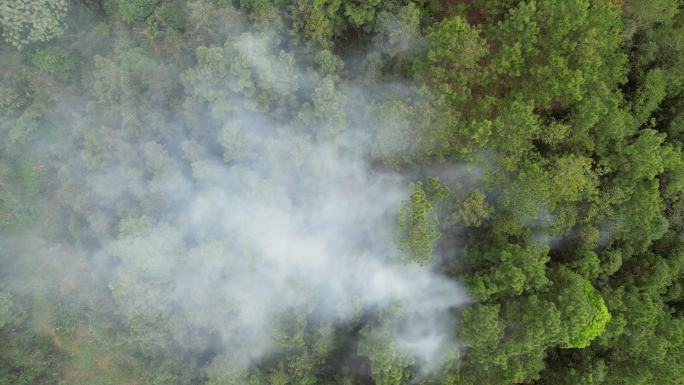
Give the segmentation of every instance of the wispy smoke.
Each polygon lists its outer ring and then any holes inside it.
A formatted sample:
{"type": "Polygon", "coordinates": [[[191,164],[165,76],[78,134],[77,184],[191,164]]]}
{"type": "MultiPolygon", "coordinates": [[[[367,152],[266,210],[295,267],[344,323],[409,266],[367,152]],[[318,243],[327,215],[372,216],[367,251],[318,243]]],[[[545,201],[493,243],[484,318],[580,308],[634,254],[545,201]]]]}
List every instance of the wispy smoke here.
{"type": "MultiPolygon", "coordinates": [[[[109,213],[112,223],[94,216],[90,223],[99,239],[95,260],[108,279],[117,306],[130,322],[162,320],[178,327],[169,331],[182,346],[207,343],[196,335],[219,335],[225,350],[249,363],[257,362],[274,349],[276,319],[289,312],[300,312],[315,321],[338,325],[399,302],[405,305],[404,321],[393,330],[398,346],[412,354],[424,367],[435,367],[445,343],[453,343],[454,333],[448,313],[467,299],[455,282],[425,267],[400,262],[393,223],[400,203],[409,196],[408,180],[395,172],[374,170],[370,161],[378,131],[394,143],[411,139],[391,136],[393,122],[367,116],[369,108],[387,98],[378,84],[372,94],[352,81],[341,86],[285,53],[274,53],[268,35],[231,37],[224,47],[198,49],[198,63],[214,70],[196,68],[183,74],[187,97],[184,107],[187,118],[176,117],[175,124],[188,127],[165,144],[145,139],[147,128],[142,120],[139,134],[129,136],[113,130],[100,132],[109,136],[109,148],[84,149],[78,161],[98,166],[81,166],[81,186],[72,186],[74,199],[88,195],[93,211],[109,213]],[[129,200],[143,203],[148,209],[137,213],[126,205],[129,200]],[[245,82],[264,90],[263,94],[248,93],[245,82]],[[293,111],[291,97],[310,110],[293,111]],[[205,118],[195,109],[201,104],[208,105],[205,118]],[[240,59],[234,64],[225,64],[231,55],[240,59]],[[278,117],[267,111],[278,108],[278,117]]],[[[411,92],[409,87],[398,85],[390,89],[411,92]]],[[[60,166],[67,171],[71,163],[60,166]]]]}

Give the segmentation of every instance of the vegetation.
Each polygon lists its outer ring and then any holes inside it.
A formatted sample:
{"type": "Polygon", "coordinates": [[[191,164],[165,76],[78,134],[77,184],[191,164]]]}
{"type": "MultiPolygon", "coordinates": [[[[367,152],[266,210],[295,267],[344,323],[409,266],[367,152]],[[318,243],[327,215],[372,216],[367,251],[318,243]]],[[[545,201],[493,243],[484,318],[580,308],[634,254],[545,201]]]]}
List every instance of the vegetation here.
{"type": "Polygon", "coordinates": [[[680,0],[474,0],[470,1],[402,0],[239,0],[0,0],[0,384],[285,384],[606,385],[684,384],[684,2],[680,0]],[[461,285],[469,300],[456,300],[461,285]]]}

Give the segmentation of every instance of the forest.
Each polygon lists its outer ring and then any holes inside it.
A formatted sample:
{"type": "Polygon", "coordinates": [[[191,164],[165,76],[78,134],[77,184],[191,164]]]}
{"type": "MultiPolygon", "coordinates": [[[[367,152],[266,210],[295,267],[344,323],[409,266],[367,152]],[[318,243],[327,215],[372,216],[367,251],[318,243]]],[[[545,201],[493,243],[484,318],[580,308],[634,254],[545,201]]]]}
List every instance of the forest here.
{"type": "Polygon", "coordinates": [[[684,385],[684,0],[0,0],[0,385],[684,385]]]}

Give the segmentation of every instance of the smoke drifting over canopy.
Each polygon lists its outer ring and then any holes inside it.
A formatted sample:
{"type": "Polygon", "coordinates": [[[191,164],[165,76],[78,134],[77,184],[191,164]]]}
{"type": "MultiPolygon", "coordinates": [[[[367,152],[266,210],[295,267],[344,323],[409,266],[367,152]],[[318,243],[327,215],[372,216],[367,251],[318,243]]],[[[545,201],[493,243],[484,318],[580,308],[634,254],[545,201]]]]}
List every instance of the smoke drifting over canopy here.
{"type": "MultiPolygon", "coordinates": [[[[174,201],[167,222],[111,242],[105,250],[120,259],[112,286],[116,300],[133,315],[151,311],[179,318],[199,329],[219,331],[231,354],[259,359],[271,350],[274,343],[274,322],[285,313],[310,314],[315,320],[336,325],[399,302],[408,309],[395,334],[398,344],[425,363],[435,364],[441,349],[454,332],[444,320],[450,309],[464,302],[464,295],[454,282],[431,272],[429,268],[400,263],[393,223],[402,200],[408,198],[407,182],[395,173],[373,172],[365,159],[372,149],[373,128],[346,116],[350,103],[340,105],[339,122],[311,133],[297,118],[281,123],[257,109],[235,108],[253,103],[242,95],[230,97],[231,112],[214,112],[213,119],[223,125],[223,132],[214,134],[223,139],[225,160],[207,155],[191,160],[194,179],[168,174],[169,180],[152,180],[164,189],[157,193],[174,201]]],[[[267,55],[245,55],[243,64],[269,91],[279,95],[289,92],[282,84],[285,71],[294,87],[305,91],[310,81],[320,86],[312,94],[321,93],[328,81],[309,70],[288,68],[267,55]]],[[[241,53],[263,51],[264,40],[244,35],[230,44],[241,53]]],[[[372,99],[356,86],[354,95],[372,99]]],[[[223,81],[229,84],[240,80],[229,75],[223,81]]],[[[173,157],[161,150],[165,160],[172,163],[173,157]]],[[[352,95],[338,91],[345,101],[352,95]]],[[[185,150],[195,144],[185,141],[185,150]]]]}
{"type": "MultiPolygon", "coordinates": [[[[403,152],[413,148],[395,122],[378,115],[378,108],[392,106],[393,98],[418,97],[418,90],[403,84],[375,84],[372,94],[361,81],[341,81],[316,69],[315,59],[277,51],[279,37],[270,32],[229,34],[224,45],[196,49],[197,65],[181,74],[184,92],[167,84],[175,76],[173,68],[132,49],[123,61],[101,56],[95,57],[94,84],[95,102],[72,96],[76,103],[52,113],[61,117],[61,135],[86,138],[67,150],[79,155],[57,154],[59,175],[65,182],[58,193],[67,195],[81,218],[70,217],[71,223],[49,222],[69,229],[90,259],[98,278],[108,282],[115,311],[146,340],[151,353],[164,346],[205,354],[207,346],[214,346],[212,360],[243,370],[294,341],[291,325],[308,325],[329,340],[335,328],[373,319],[377,329],[366,327],[367,338],[392,338],[397,350],[424,370],[436,369],[455,333],[450,311],[464,302],[466,297],[454,281],[399,257],[395,221],[400,205],[410,194],[409,181],[391,170],[373,170],[370,159],[379,152],[386,155],[394,150],[381,147],[378,137],[403,152]]],[[[99,300],[79,292],[79,301],[95,304],[99,300]]],[[[317,58],[335,59],[326,50],[317,58]]]]}

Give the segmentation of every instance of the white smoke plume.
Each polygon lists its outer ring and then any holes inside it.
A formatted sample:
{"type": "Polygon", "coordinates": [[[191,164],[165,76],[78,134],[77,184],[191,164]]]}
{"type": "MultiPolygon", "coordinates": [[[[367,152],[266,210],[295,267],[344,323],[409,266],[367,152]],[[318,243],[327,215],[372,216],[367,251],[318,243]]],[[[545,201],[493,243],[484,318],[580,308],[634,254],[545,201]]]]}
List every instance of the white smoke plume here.
{"type": "MultiPolygon", "coordinates": [[[[163,320],[179,345],[193,347],[207,342],[198,335],[216,335],[231,357],[240,357],[247,364],[256,363],[275,349],[278,317],[292,312],[335,326],[384,309],[395,303],[404,304],[404,321],[393,331],[396,342],[426,368],[435,368],[446,345],[453,345],[455,332],[449,313],[467,300],[457,283],[427,268],[405,262],[398,254],[394,224],[399,206],[410,195],[409,179],[393,171],[373,169],[370,160],[375,149],[378,132],[395,144],[412,138],[391,136],[405,132],[379,117],[366,115],[376,105],[417,91],[406,85],[374,85],[373,94],[354,81],[338,85],[291,54],[273,52],[270,34],[230,36],[225,46],[197,50],[198,67],[183,74],[187,98],[182,108],[192,117],[176,124],[188,126],[186,132],[163,145],[147,138],[146,120],[129,117],[140,130],[135,135],[101,127],[98,135],[109,135],[109,148],[84,149],[79,157],[60,166],[66,175],[78,163],[81,184],[70,187],[74,201],[90,202],[92,213],[106,213],[87,219],[100,248],[93,252],[96,266],[108,279],[115,303],[132,325],[163,320]],[[207,104],[207,116],[197,120],[197,104],[207,104]],[[136,213],[129,201],[144,202],[146,209],[136,213]],[[244,82],[257,86],[264,94],[249,93],[244,82]],[[278,118],[261,105],[265,104],[280,111],[278,118]],[[310,106],[299,111],[289,110],[298,103],[310,106]],[[235,56],[238,64],[225,64],[235,56]]],[[[413,145],[397,146],[407,150],[413,145]]]]}

